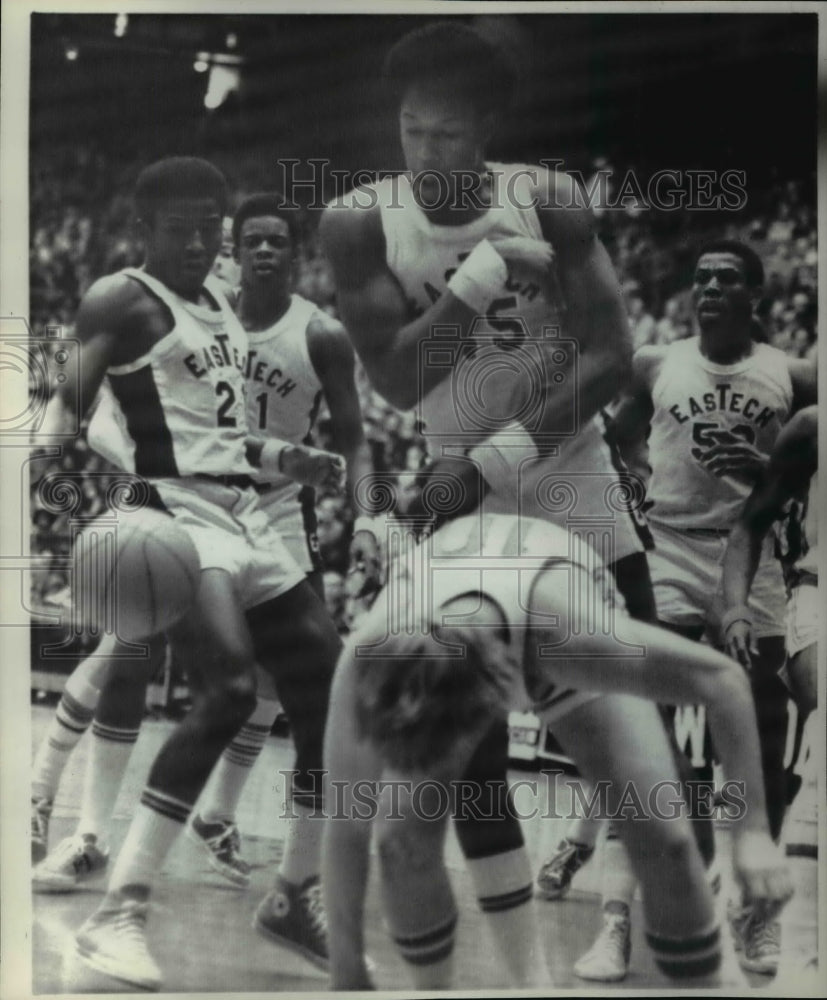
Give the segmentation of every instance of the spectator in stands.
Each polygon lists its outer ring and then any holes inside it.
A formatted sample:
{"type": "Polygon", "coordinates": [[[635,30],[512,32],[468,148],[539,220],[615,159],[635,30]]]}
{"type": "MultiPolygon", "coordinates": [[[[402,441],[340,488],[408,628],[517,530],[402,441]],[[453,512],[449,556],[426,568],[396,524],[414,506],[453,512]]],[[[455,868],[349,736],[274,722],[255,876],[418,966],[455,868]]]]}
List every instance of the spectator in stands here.
{"type": "Polygon", "coordinates": [[[642,347],[655,342],[656,332],[656,322],[647,307],[639,285],[635,283],[629,283],[624,290],[634,349],[637,350],[642,347]]]}
{"type": "Polygon", "coordinates": [[[657,321],[654,342],[659,345],[666,345],[687,337],[691,331],[691,326],[680,315],[680,302],[676,297],[672,297],[664,304],[664,313],[661,319],[657,321]]]}

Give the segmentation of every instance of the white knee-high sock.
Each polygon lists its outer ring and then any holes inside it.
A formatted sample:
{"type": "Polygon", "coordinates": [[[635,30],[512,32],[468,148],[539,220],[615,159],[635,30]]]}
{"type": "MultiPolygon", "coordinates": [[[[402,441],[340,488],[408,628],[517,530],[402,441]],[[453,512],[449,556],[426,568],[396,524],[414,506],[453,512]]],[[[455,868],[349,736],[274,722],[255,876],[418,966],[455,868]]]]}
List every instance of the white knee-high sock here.
{"type": "Polygon", "coordinates": [[[108,888],[109,893],[121,893],[142,896],[148,893],[170,850],[188,818],[192,806],[174,797],[147,787],[144,791],[111,875],[108,888]]]}
{"type": "Polygon", "coordinates": [[[259,699],[255,709],[238,733],[224,751],[215,767],[199,804],[198,813],[205,822],[234,821],[239,801],[250,773],[261,752],[279,711],[279,702],[259,699]]]}
{"type": "Polygon", "coordinates": [[[81,663],[67,680],[61,698],[46,734],[38,749],[33,767],[32,798],[54,800],[64,770],[75,747],[90,725],[100,697],[99,681],[109,661],[96,657],[89,657],[81,663]]]}
{"type": "Polygon", "coordinates": [[[90,753],[87,762],[80,817],[77,828],[78,834],[94,834],[100,842],[106,840],[109,826],[123,778],[139,734],[139,729],[128,729],[110,726],[94,721],[92,725],[90,753]]]}
{"type": "Polygon", "coordinates": [[[490,926],[494,942],[510,975],[514,985],[529,987],[551,986],[552,982],[539,936],[539,920],[533,900],[533,878],[529,858],[523,846],[502,853],[466,860],[474,884],[479,904],[490,926]]]}

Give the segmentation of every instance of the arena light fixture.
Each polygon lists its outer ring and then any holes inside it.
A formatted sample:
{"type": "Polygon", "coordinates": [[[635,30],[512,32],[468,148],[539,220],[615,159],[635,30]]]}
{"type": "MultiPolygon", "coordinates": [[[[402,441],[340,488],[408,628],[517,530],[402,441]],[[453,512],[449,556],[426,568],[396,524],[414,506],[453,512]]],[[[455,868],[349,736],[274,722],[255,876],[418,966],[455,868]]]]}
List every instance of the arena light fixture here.
{"type": "Polygon", "coordinates": [[[209,68],[210,63],[207,53],[198,53],[192,67],[196,72],[201,73],[206,72],[209,68]]]}
{"type": "Polygon", "coordinates": [[[116,38],[121,38],[125,36],[128,26],[129,15],[122,12],[116,15],[115,19],[114,34],[116,38]]]}
{"type": "Polygon", "coordinates": [[[211,66],[207,90],[204,99],[204,106],[209,110],[214,110],[222,105],[232,91],[237,90],[240,82],[240,74],[237,67],[215,63],[211,66]]]}
{"type": "Polygon", "coordinates": [[[68,44],[65,49],[65,57],[67,61],[73,62],[77,60],[79,53],[77,46],[73,44],[68,44]]]}

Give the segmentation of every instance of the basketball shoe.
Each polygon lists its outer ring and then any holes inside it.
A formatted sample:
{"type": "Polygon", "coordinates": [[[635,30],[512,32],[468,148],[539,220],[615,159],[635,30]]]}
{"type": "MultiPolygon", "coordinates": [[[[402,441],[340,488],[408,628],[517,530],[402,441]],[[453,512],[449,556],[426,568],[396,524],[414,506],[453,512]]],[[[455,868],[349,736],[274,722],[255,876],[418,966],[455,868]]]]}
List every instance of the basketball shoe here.
{"type": "Polygon", "coordinates": [[[318,876],[312,876],[300,886],[294,885],[279,877],[276,885],[261,902],[254,916],[254,928],[262,935],[275,943],[291,949],[319,968],[325,970],[329,968],[328,934],[327,919],[322,897],[322,887],[318,876]]]}
{"type": "Polygon", "coordinates": [[[96,835],[86,834],[66,838],[39,864],[33,869],[32,882],[33,891],[39,893],[49,893],[72,892],[85,882],[91,881],[103,875],[108,865],[109,855],[108,849],[98,847],[96,835]]]}
{"type": "Polygon", "coordinates": [[[161,984],[161,972],[149,951],[146,939],[146,924],[149,903],[114,893],[82,926],[75,939],[75,953],[77,958],[92,969],[139,989],[157,991],[161,984]]]}
{"type": "Polygon", "coordinates": [[[730,902],[727,913],[735,947],[741,967],[746,971],[773,976],[777,972],[781,948],[781,923],[774,914],[767,914],[748,904],[740,907],[730,902]]]}
{"type": "Polygon", "coordinates": [[[566,895],[570,888],[572,880],[577,871],[591,858],[595,847],[576,843],[565,838],[559,844],[555,853],[542,867],[537,878],[538,895],[547,900],[557,900],[566,895]]]}
{"type": "Polygon", "coordinates": [[[631,952],[631,926],[628,908],[624,906],[622,912],[605,909],[602,915],[603,925],[593,945],[573,966],[574,974],[581,979],[602,982],[615,982],[624,979],[628,971],[631,952]]]}
{"type": "Polygon", "coordinates": [[[241,842],[239,830],[235,823],[226,821],[206,822],[198,815],[194,815],[186,830],[188,838],[198,844],[204,849],[209,865],[235,886],[245,888],[250,884],[250,866],[240,855],[241,842]]]}

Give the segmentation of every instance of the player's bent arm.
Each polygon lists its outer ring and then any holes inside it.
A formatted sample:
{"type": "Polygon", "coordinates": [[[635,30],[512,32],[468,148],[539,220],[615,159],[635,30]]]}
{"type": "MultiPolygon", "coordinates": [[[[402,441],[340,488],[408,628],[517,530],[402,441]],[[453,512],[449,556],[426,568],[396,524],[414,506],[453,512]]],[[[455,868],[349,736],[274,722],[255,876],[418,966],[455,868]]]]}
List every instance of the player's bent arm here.
{"type": "Polygon", "coordinates": [[[723,588],[725,612],[730,618],[741,609],[748,618],[746,608],[749,592],[760,561],[763,540],[774,521],[780,517],[786,502],[805,490],[817,466],[817,406],[809,406],[795,414],[782,429],[773,449],[766,474],[755,487],[745,503],[743,510],[730,534],[723,564],[723,588]]]}
{"type": "Polygon", "coordinates": [[[273,437],[261,439],[249,434],[245,440],[245,448],[248,461],[266,475],[273,476],[284,475],[300,484],[316,488],[337,490],[341,488],[345,472],[345,463],[339,455],[306,445],[297,444],[273,437]]]}
{"type": "Polygon", "coordinates": [[[310,358],[321,384],[330,415],[335,449],[345,458],[347,466],[347,486],[349,498],[357,514],[371,514],[369,510],[356,509],[355,488],[359,481],[373,473],[373,466],[370,452],[365,436],[359,400],[354,377],[354,350],[347,332],[340,322],[326,317],[312,319],[307,330],[307,341],[310,358]]]}
{"type": "Polygon", "coordinates": [[[613,441],[620,449],[624,457],[646,439],[654,410],[652,398],[652,387],[662,364],[665,347],[645,346],[636,351],[632,360],[632,378],[611,418],[610,431],[613,441]]]}
{"type": "Polygon", "coordinates": [[[328,922],[331,986],[335,989],[359,989],[372,987],[364,958],[364,906],[369,870],[369,853],[372,816],[361,795],[358,803],[354,794],[358,783],[379,783],[382,770],[380,759],[366,743],[358,739],[355,703],[355,653],[352,640],[344,649],[334,676],[324,742],[325,798],[327,816],[322,847],[322,882],[328,922]]]}
{"type": "MultiPolygon", "coordinates": [[[[542,171],[535,192],[539,202],[538,216],[544,235],[554,248],[557,271],[565,301],[564,332],[576,340],[579,352],[578,373],[578,397],[581,419],[588,419],[615,397],[631,378],[632,342],[621,290],[611,261],[595,230],[593,216],[575,182],[567,174],[542,171]]],[[[561,409],[566,405],[561,394],[551,392],[552,402],[558,398],[561,409]]],[[[550,432],[554,430],[554,416],[548,411],[550,432]]],[[[567,415],[561,412],[564,423],[567,415]]]]}
{"type": "Polygon", "coordinates": [[[145,332],[147,297],[137,283],[118,274],[97,280],[82,299],[76,318],[74,336],[79,341],[78,380],[68,380],[56,389],[49,402],[39,436],[47,444],[49,434],[60,434],[71,418],[82,419],[90,410],[108,368],[114,364],[123,364],[140,356],[146,346],[141,334],[145,332]]]}
{"type": "MultiPolygon", "coordinates": [[[[738,828],[768,834],[768,823],[755,711],[748,677],[738,663],[723,654],[657,627],[618,614],[615,619],[615,635],[582,637],[578,649],[579,659],[556,656],[540,657],[538,661],[543,671],[554,682],[571,688],[639,696],[664,704],[702,704],[706,706],[711,736],[727,779],[744,782],[747,809],[737,822],[738,828]],[[645,657],[617,656],[617,639],[645,648],[645,657]]],[[[531,600],[539,606],[553,606],[569,599],[559,592],[560,582],[549,581],[547,590],[541,588],[531,600]]]]}
{"type": "MultiPolygon", "coordinates": [[[[333,269],[339,312],[374,388],[391,404],[401,409],[409,409],[426,393],[446,376],[446,372],[429,366],[420,377],[420,345],[430,338],[433,324],[458,327],[463,334],[469,331],[477,313],[449,290],[419,317],[413,318],[401,286],[386,264],[384,239],[379,209],[360,209],[337,203],[327,208],[319,225],[322,248],[333,269]]],[[[507,269],[502,261],[501,282],[507,277],[507,269]]]]}
{"type": "Polygon", "coordinates": [[[795,412],[803,408],[816,404],[818,400],[818,385],[817,367],[814,362],[802,359],[789,358],[787,363],[793,390],[792,410],[795,412]]]}

